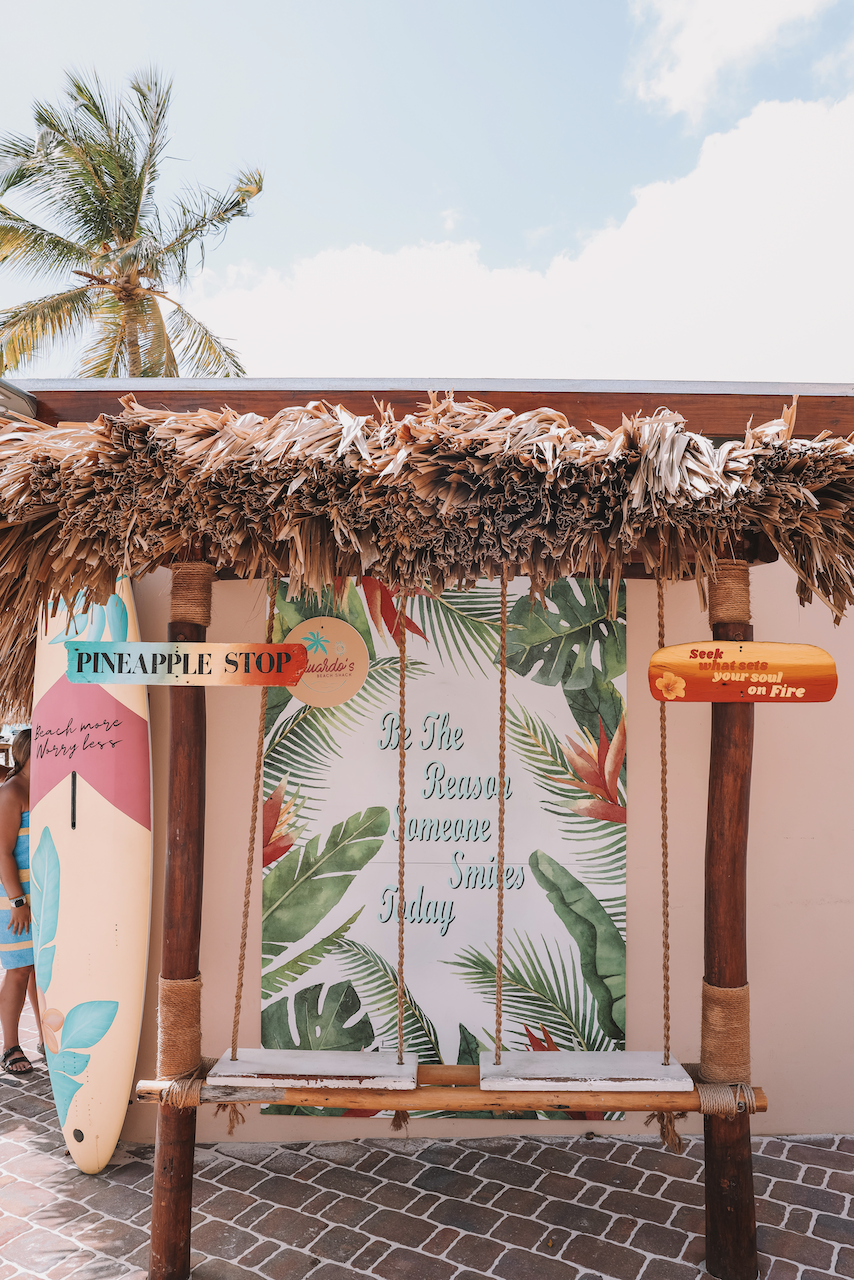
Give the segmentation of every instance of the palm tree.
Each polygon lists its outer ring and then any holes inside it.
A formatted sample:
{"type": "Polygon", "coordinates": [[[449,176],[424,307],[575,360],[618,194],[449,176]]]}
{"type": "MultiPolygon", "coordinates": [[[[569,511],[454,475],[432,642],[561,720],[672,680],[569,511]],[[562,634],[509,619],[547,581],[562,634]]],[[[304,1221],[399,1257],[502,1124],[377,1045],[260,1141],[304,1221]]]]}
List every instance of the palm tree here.
{"type": "Polygon", "coordinates": [[[34,104],[36,137],[8,136],[0,139],[0,200],[10,189],[22,192],[55,230],[41,226],[0,203],[0,262],[18,269],[61,278],[71,287],[0,311],[0,374],[34,359],[56,342],[89,338],[78,361],[77,375],[85,377],[206,375],[231,377],[245,372],[236,354],[165,292],[168,287],[187,283],[192,249],[197,246],[203,263],[205,238],[223,234],[233,219],[248,214],[250,201],[262,191],[261,171],[241,172],[231,190],[222,195],[203,188],[182,195],[161,215],[153,195],[164,151],[171,86],[154,68],[132,79],[127,96],[111,97],[94,74],[87,79],[69,74],[61,105],[34,104]]]}

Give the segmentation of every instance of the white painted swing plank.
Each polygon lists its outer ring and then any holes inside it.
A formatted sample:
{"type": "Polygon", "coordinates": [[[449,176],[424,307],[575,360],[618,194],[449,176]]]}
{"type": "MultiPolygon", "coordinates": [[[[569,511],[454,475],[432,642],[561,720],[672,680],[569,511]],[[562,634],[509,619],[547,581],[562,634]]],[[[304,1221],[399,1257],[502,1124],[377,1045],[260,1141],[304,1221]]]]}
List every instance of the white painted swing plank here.
{"type": "Polygon", "coordinates": [[[324,1050],[313,1051],[254,1048],[238,1048],[236,1061],[231,1060],[231,1050],[226,1051],[206,1076],[210,1084],[250,1086],[257,1079],[259,1089],[269,1092],[270,1088],[349,1088],[410,1090],[416,1088],[418,1059],[415,1053],[404,1053],[404,1064],[398,1064],[396,1051],[364,1052],[324,1050]]]}
{"type": "Polygon", "coordinates": [[[543,1052],[502,1050],[501,1064],[496,1067],[493,1050],[480,1053],[480,1090],[542,1091],[550,1089],[605,1091],[653,1092],[663,1090],[692,1092],[695,1083],[677,1061],[664,1066],[662,1052],[631,1051],[617,1052],[543,1052]]]}

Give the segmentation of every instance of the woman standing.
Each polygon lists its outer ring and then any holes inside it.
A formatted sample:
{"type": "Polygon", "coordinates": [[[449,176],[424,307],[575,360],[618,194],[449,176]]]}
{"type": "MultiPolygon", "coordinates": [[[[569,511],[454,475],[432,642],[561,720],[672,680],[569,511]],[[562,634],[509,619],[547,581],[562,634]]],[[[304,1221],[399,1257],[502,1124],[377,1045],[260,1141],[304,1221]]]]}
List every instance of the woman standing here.
{"type": "Polygon", "coordinates": [[[15,736],[12,746],[13,767],[0,787],[0,878],[7,897],[0,897],[0,962],[4,971],[0,995],[0,1026],[3,1038],[2,1070],[13,1075],[26,1075],[34,1069],[18,1043],[18,1025],[28,988],[41,1041],[41,1032],[35,991],[33,943],[29,894],[29,814],[30,730],[23,730],[15,736]]]}

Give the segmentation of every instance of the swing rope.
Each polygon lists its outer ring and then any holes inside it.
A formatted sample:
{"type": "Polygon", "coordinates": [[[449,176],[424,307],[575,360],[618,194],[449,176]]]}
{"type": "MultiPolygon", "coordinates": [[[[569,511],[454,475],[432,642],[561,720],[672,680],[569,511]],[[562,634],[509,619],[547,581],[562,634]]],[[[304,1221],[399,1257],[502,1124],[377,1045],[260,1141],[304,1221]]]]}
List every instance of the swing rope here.
{"type": "Polygon", "coordinates": [[[506,662],[507,650],[507,575],[504,569],[501,576],[500,630],[499,745],[498,825],[497,830],[497,907],[495,1052],[494,1061],[496,1066],[501,1065],[503,1006],[504,876],[505,852],[506,694],[507,672],[506,662]]]}
{"type": "MultiPolygon", "coordinates": [[[[670,1009],[670,931],[668,813],[667,743],[666,724],[666,703],[659,703],[661,791],[661,880],[662,902],[662,979],[663,1001],[663,1065],[670,1065],[671,1018],[670,1009]]],[[[684,1117],[685,1113],[657,1112],[650,1115],[645,1122],[648,1126],[654,1119],[658,1123],[661,1139],[664,1145],[676,1154],[683,1154],[684,1142],[676,1128],[675,1119],[684,1117]]],[[[656,574],[658,627],[658,649],[665,648],[665,622],[663,577],[660,571],[656,574]]]]}
{"type": "MultiPolygon", "coordinates": [[[[670,1065],[671,1018],[670,1013],[670,926],[668,820],[667,734],[666,727],[666,703],[662,701],[659,705],[660,737],[661,793],[661,867],[662,915],[663,1036],[664,1065],[670,1065]]],[[[657,576],[658,632],[658,647],[662,650],[665,646],[665,625],[663,580],[660,571],[657,576]]]]}
{"type": "MultiPolygon", "coordinates": [[[[397,988],[397,1026],[398,1064],[402,1066],[404,1059],[404,1016],[405,1010],[404,955],[405,898],[404,893],[406,822],[405,813],[406,718],[406,593],[401,589],[397,618],[399,659],[398,768],[398,961],[397,988]]],[[[409,1116],[407,1111],[395,1110],[391,1126],[395,1132],[408,1129],[409,1116]]]]}
{"type": "MultiPolygon", "coordinates": [[[[257,741],[252,805],[249,832],[241,935],[231,1045],[231,1061],[237,1061],[239,1025],[241,1012],[253,872],[255,857],[255,845],[263,763],[263,751],[268,689],[266,685],[262,687],[257,741]]],[[[272,642],[275,608],[276,580],[270,576],[267,582],[267,608],[266,641],[268,645],[272,642]]]]}
{"type": "Polygon", "coordinates": [[[404,941],[405,907],[404,889],[406,820],[405,816],[406,710],[405,676],[406,672],[406,596],[402,592],[398,620],[399,674],[398,809],[398,929],[397,1037],[398,1047],[398,1064],[403,1065],[404,1045],[404,1013],[405,1009],[404,966],[404,941]]]}

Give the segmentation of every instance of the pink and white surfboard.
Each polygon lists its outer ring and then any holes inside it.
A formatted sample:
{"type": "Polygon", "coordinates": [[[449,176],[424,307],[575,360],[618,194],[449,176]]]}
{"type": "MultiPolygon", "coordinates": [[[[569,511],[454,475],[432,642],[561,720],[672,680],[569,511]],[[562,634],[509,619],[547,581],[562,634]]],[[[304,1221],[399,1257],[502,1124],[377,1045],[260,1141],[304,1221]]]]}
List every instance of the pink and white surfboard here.
{"type": "Polygon", "coordinates": [[[62,608],[39,637],[36,658],[32,735],[30,854],[37,979],[49,1073],[62,1129],[71,1155],[82,1172],[97,1173],[107,1165],[118,1141],[132,1093],[145,990],[150,913],[152,847],[150,741],[146,687],[71,684],[66,677],[65,639],[125,641],[140,638],[129,580],[122,577],[108,603],[72,617],[62,608]]]}

